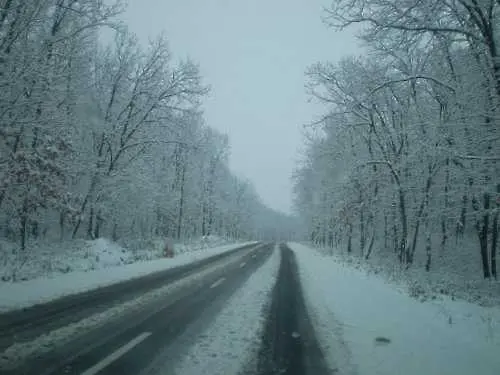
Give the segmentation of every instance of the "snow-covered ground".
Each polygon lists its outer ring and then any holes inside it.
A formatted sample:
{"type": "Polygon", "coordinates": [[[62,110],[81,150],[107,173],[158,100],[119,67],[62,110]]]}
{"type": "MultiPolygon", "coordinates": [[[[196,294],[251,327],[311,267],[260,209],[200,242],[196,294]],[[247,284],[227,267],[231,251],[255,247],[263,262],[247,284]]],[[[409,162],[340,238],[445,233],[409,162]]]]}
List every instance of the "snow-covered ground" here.
{"type": "MultiPolygon", "coordinates": [[[[93,240],[84,240],[33,242],[29,243],[26,250],[20,252],[19,245],[0,239],[0,281],[24,281],[42,277],[52,277],[59,274],[64,274],[77,271],[86,271],[121,266],[135,262],[162,258],[165,242],[165,238],[157,238],[129,240],[124,240],[117,244],[104,238],[93,240]]],[[[176,255],[230,244],[226,239],[216,236],[206,236],[174,244],[176,255]]]]}
{"type": "Polygon", "coordinates": [[[113,267],[134,262],[133,252],[117,244],[102,238],[93,241],[78,240],[59,242],[31,243],[26,250],[20,251],[17,244],[4,241],[0,241],[0,277],[2,281],[7,282],[25,281],[42,277],[47,277],[79,271],[85,271],[113,267]]]}
{"type": "MultiPolygon", "coordinates": [[[[59,273],[53,273],[43,277],[15,283],[6,282],[0,283],[0,312],[16,309],[55,299],[62,296],[81,292],[138,277],[154,272],[186,264],[225,252],[252,242],[220,246],[208,249],[202,248],[197,251],[185,252],[172,258],[165,258],[147,261],[140,261],[129,264],[120,263],[121,265],[112,267],[89,270],[85,267],[76,271],[63,274],[59,273]]],[[[97,242],[98,254],[103,258],[102,254],[108,253],[110,259],[122,252],[122,248],[105,240],[97,242]]]]}
{"type": "MultiPolygon", "coordinates": [[[[365,271],[381,275],[391,283],[397,283],[405,287],[412,296],[421,300],[441,298],[443,295],[464,300],[485,306],[491,306],[500,305],[500,281],[484,279],[478,250],[477,243],[470,238],[464,238],[457,242],[451,241],[445,248],[435,247],[430,271],[425,271],[426,256],[424,248],[418,248],[412,266],[408,269],[398,262],[396,254],[392,251],[380,248],[375,248],[369,259],[365,259],[359,255],[359,251],[354,251],[350,254],[345,251],[345,247],[338,249],[314,247],[320,252],[326,255],[334,255],[338,260],[365,271]]],[[[359,250],[359,242],[354,238],[354,248],[359,250]]],[[[440,238],[436,238],[433,243],[439,243],[440,238]]]]}
{"type": "Polygon", "coordinates": [[[471,374],[500,375],[500,307],[483,307],[460,300],[453,300],[447,297],[423,302],[409,296],[406,289],[388,283],[381,277],[347,265],[330,256],[324,256],[312,249],[298,244],[289,244],[297,256],[301,280],[307,305],[315,326],[320,343],[331,366],[336,366],[341,374],[374,375],[378,374],[391,375],[448,375],[467,375],[471,374]]]}
{"type": "Polygon", "coordinates": [[[275,248],[273,253],[263,266],[258,269],[234,295],[230,298],[225,306],[208,328],[197,337],[196,342],[181,359],[176,368],[175,374],[191,375],[237,374],[247,366],[251,366],[250,362],[256,358],[266,318],[263,312],[270,299],[270,294],[277,278],[280,261],[280,252],[275,248]]]}

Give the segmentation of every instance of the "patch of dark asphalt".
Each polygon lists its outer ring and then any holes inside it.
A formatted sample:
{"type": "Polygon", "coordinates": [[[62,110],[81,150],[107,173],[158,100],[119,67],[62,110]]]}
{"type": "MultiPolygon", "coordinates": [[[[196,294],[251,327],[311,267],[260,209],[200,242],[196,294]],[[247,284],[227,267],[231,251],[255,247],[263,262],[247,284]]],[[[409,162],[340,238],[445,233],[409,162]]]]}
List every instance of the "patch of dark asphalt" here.
{"type": "Polygon", "coordinates": [[[315,337],[314,330],[306,309],[299,278],[298,269],[294,253],[284,244],[280,246],[281,256],[281,262],[277,280],[273,291],[272,298],[257,360],[256,371],[257,375],[326,375],[332,373],[327,366],[322,352],[315,337]]]}

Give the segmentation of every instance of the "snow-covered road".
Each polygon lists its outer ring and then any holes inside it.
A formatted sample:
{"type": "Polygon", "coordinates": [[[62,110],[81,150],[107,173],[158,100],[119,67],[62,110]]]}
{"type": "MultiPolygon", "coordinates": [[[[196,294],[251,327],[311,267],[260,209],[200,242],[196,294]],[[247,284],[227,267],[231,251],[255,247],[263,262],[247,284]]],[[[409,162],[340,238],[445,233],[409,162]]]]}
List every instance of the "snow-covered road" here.
{"type": "Polygon", "coordinates": [[[298,244],[257,246],[228,257],[133,300],[28,343],[12,347],[0,355],[0,365],[20,361],[19,355],[24,353],[27,365],[11,368],[10,374],[135,374],[144,375],[177,374],[195,375],[210,374],[266,375],[278,373],[285,375],[418,375],[463,375],[467,374],[496,375],[500,374],[500,309],[484,307],[444,298],[423,302],[410,298],[403,290],[373,275],[337,262],[335,258],[320,255],[313,249],[298,244]]]}

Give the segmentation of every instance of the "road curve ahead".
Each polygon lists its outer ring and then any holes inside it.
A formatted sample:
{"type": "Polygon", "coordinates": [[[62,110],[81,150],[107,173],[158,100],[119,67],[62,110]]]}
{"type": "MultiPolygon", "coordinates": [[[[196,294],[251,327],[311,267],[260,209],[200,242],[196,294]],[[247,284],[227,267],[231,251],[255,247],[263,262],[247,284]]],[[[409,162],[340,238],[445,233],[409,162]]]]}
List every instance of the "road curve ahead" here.
{"type": "Polygon", "coordinates": [[[313,328],[305,306],[299,278],[298,269],[294,253],[283,243],[280,247],[281,255],[281,262],[277,280],[273,291],[271,303],[257,363],[257,375],[328,375],[336,372],[329,370],[315,336],[313,328]]]}

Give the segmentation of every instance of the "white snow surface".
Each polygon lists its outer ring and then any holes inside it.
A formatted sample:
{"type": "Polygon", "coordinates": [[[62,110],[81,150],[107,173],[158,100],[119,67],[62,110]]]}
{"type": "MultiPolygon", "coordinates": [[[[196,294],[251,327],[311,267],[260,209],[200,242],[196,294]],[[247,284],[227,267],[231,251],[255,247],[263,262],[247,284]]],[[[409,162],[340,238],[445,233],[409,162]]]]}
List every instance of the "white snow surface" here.
{"type": "Polygon", "coordinates": [[[159,259],[164,257],[163,251],[166,241],[174,245],[175,255],[231,244],[227,239],[211,235],[187,240],[183,243],[175,242],[167,238],[156,237],[145,239],[123,239],[119,244],[103,238],[92,240],[85,240],[81,239],[60,241],[52,239],[41,241],[28,242],[27,249],[22,252],[17,244],[0,239],[0,277],[3,281],[14,282],[24,281],[44,277],[54,277],[58,275],[78,271],[86,271],[121,266],[135,262],[159,259]]]}
{"type": "MultiPolygon", "coordinates": [[[[50,276],[14,283],[6,282],[0,283],[0,312],[5,312],[11,310],[27,307],[36,304],[49,301],[63,296],[78,293],[105,286],[122,281],[143,276],[155,272],[187,264],[219,254],[253,242],[247,242],[188,252],[184,252],[172,258],[165,258],[147,261],[142,261],[118,266],[87,271],[77,271],[64,274],[54,274],[50,276]]],[[[114,254],[121,254],[121,248],[117,245],[104,240],[94,244],[97,248],[100,243],[102,248],[94,251],[102,256],[107,253],[111,259],[114,254]],[[110,251],[110,246],[114,246],[119,251],[110,251]]],[[[109,263],[113,260],[106,258],[109,263]]]]}
{"type": "Polygon", "coordinates": [[[317,335],[329,365],[337,368],[341,374],[374,375],[378,374],[391,375],[471,375],[500,375],[500,309],[496,307],[483,307],[460,300],[453,300],[447,297],[431,301],[422,302],[408,296],[404,289],[388,283],[377,275],[367,273],[338,261],[333,257],[319,254],[312,248],[293,243],[289,246],[296,253],[304,295],[317,335]]]}
{"type": "MultiPolygon", "coordinates": [[[[368,261],[357,252],[347,253],[344,249],[312,246],[319,252],[328,255],[335,255],[336,259],[357,268],[383,276],[390,283],[396,283],[407,289],[412,296],[421,300],[442,298],[444,296],[463,299],[469,302],[486,306],[500,305],[500,281],[484,279],[480,260],[478,255],[476,242],[466,237],[457,241],[450,241],[446,247],[440,249],[433,256],[430,271],[425,271],[425,264],[427,260],[425,254],[425,249],[417,249],[412,266],[408,268],[401,264],[392,250],[380,248],[375,248],[368,261]]],[[[440,235],[435,238],[433,243],[439,243],[441,240],[440,235]]],[[[354,247],[359,246],[359,239],[354,247]]]]}
{"type": "Polygon", "coordinates": [[[25,251],[21,251],[15,243],[0,240],[0,262],[2,266],[0,270],[0,276],[4,281],[13,282],[24,281],[44,277],[52,277],[57,275],[79,271],[86,271],[117,266],[134,262],[134,253],[118,244],[103,238],[93,240],[84,240],[80,239],[69,241],[40,242],[30,243],[25,251]]]}
{"type": "Polygon", "coordinates": [[[280,253],[276,247],[271,256],[245,283],[228,301],[225,306],[208,328],[197,337],[196,342],[180,360],[174,371],[179,375],[193,375],[236,374],[243,370],[256,358],[266,318],[264,312],[277,278],[280,261],[280,253]]]}

